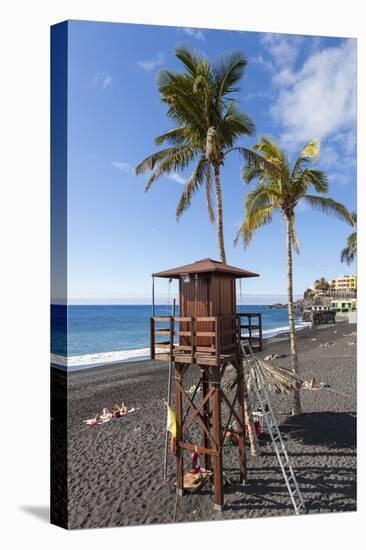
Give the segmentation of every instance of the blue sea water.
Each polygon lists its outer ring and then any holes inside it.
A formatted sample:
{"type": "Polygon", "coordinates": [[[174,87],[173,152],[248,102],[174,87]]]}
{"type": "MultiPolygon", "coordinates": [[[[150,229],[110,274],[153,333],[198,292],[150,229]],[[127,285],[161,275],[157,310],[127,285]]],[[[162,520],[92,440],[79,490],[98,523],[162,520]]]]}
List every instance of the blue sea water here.
{"type": "MultiPolygon", "coordinates": [[[[51,305],[51,363],[70,370],[86,366],[94,365],[117,361],[130,360],[147,357],[149,353],[149,320],[152,314],[150,305],[71,305],[67,306],[51,305]]],[[[272,336],[288,329],[287,309],[273,309],[260,305],[238,306],[238,312],[258,312],[262,314],[264,337],[272,336]]],[[[171,314],[171,306],[164,306],[156,305],[155,310],[155,316],[171,314]]],[[[297,326],[301,326],[300,319],[297,326]]]]}

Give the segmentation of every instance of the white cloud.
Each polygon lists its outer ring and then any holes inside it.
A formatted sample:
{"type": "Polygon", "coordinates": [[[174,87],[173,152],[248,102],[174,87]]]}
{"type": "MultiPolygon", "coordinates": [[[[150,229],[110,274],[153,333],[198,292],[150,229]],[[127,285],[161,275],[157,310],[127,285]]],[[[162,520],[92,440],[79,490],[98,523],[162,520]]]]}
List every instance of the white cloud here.
{"type": "Polygon", "coordinates": [[[112,78],[109,73],[100,72],[95,75],[94,79],[94,83],[98,88],[103,89],[103,90],[112,86],[112,78]]]}
{"type": "Polygon", "coordinates": [[[182,185],[183,185],[186,183],[186,179],[181,176],[178,174],[174,172],[173,173],[167,174],[167,177],[173,181],[174,181],[182,185]]]}
{"type": "Polygon", "coordinates": [[[180,30],[184,33],[201,41],[205,41],[205,37],[203,31],[200,29],[195,28],[191,28],[187,27],[189,28],[183,28],[180,30]]]}
{"type": "Polygon", "coordinates": [[[156,58],[148,59],[150,60],[139,61],[137,62],[138,66],[147,71],[151,71],[155,69],[157,67],[163,64],[164,60],[164,53],[159,51],[155,57],[156,58]]]}
{"type": "Polygon", "coordinates": [[[274,71],[274,66],[272,62],[268,59],[265,59],[263,55],[259,54],[260,55],[255,56],[249,60],[251,63],[255,63],[262,66],[265,70],[272,72],[274,71]]]}
{"type": "Polygon", "coordinates": [[[354,127],[356,120],[356,47],[355,40],[348,40],[337,47],[327,48],[310,55],[299,70],[289,69],[282,73],[282,78],[277,77],[276,82],[279,87],[279,94],[271,110],[273,117],[283,128],[282,140],[286,143],[295,145],[313,138],[324,139],[338,135],[338,146],[342,138],[339,133],[343,133],[343,139],[350,152],[354,147],[354,127]]]}
{"type": "Polygon", "coordinates": [[[133,173],[133,169],[131,165],[129,163],[125,162],[123,162],[113,161],[112,164],[113,167],[123,172],[128,173],[133,173]]]}
{"type": "Polygon", "coordinates": [[[265,33],[261,38],[261,42],[268,52],[268,54],[276,68],[292,67],[295,63],[300,52],[301,46],[304,40],[304,37],[296,35],[265,33]]]}

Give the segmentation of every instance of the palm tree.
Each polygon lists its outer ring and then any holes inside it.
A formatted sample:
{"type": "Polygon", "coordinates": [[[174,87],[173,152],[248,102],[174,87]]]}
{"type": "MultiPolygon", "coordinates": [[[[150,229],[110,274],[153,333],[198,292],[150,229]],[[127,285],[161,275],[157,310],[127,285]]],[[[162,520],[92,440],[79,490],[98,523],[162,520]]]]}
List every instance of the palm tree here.
{"type": "MultiPolygon", "coordinates": [[[[299,252],[299,244],[296,237],[295,226],[295,209],[300,201],[327,214],[332,214],[349,223],[353,220],[347,209],[341,204],[329,197],[319,196],[328,194],[328,184],[326,174],[315,168],[310,167],[311,163],[317,159],[319,150],[319,144],[317,140],[309,141],[301,151],[292,167],[287,154],[273,141],[264,137],[254,148],[266,161],[266,165],[253,164],[249,159],[243,168],[242,177],[245,183],[257,180],[256,187],[247,194],[245,201],[245,218],[237,233],[236,240],[241,237],[246,247],[249,243],[255,230],[262,226],[271,222],[274,212],[278,211],[282,216],[286,230],[288,297],[288,314],[290,330],[291,362],[292,371],[297,375],[299,369],[296,345],[293,291],[292,250],[299,252]],[[308,194],[312,187],[317,194],[308,194]],[[272,170],[267,170],[269,164],[272,170]]],[[[301,403],[299,389],[295,389],[292,414],[301,414],[301,403]]]]}
{"type": "Polygon", "coordinates": [[[241,136],[250,136],[254,130],[254,125],[249,116],[240,110],[233,96],[239,89],[238,84],[243,75],[247,61],[242,53],[234,51],[223,56],[213,63],[186,48],[176,48],[176,55],[183,64],[184,72],[173,72],[165,68],[159,73],[157,80],[161,101],[168,105],[167,116],[174,121],[176,127],[155,138],[156,145],[168,144],[168,147],[154,153],[142,161],[136,168],[136,175],[151,172],[145,191],[149,191],[153,182],[163,175],[173,172],[181,172],[194,162],[194,168],[184,187],[176,212],[177,220],[190,205],[194,193],[204,184],[209,218],[216,227],[218,246],[221,261],[226,262],[223,229],[223,214],[221,180],[221,168],[227,155],[236,150],[255,164],[258,156],[252,150],[234,146],[241,136]],[[216,220],[211,198],[212,186],[214,175],[216,204],[216,220]]]}
{"type": "MultiPolygon", "coordinates": [[[[341,263],[346,262],[348,266],[352,263],[357,254],[357,230],[356,230],[350,234],[347,240],[347,245],[341,252],[341,263]]],[[[357,225],[357,215],[355,212],[351,214],[353,222],[355,229],[357,225]]]]}
{"type": "Polygon", "coordinates": [[[314,283],[314,289],[317,290],[322,291],[328,291],[330,286],[328,281],[323,277],[320,277],[322,278],[316,280],[314,283]]]}

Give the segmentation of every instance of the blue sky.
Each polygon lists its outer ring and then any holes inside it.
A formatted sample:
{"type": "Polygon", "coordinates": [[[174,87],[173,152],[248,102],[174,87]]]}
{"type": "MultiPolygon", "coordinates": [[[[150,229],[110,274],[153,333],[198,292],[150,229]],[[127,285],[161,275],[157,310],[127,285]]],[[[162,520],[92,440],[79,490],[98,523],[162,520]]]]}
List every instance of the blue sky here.
{"type": "MultiPolygon", "coordinates": [[[[238,97],[241,109],[248,113],[256,125],[256,135],[240,142],[248,147],[256,143],[261,135],[275,136],[294,156],[310,138],[321,139],[321,153],[317,164],[327,172],[330,184],[330,195],[353,211],[356,206],[356,40],[348,39],[124,24],[71,21],[69,25],[68,136],[68,290],[70,303],[146,303],[150,301],[151,273],[207,257],[218,258],[215,230],[208,220],[203,193],[197,192],[190,208],[177,224],[174,211],[189,172],[163,177],[155,183],[149,193],[143,193],[147,176],[135,177],[133,169],[142,159],[156,150],[153,138],[173,126],[159,98],[156,86],[156,74],[163,67],[179,70],[180,63],[173,54],[177,44],[189,45],[205,55],[211,60],[227,50],[242,50],[249,61],[238,97]]],[[[243,203],[250,186],[244,186],[240,179],[241,158],[233,155],[226,163],[222,173],[226,253],[228,263],[259,272],[260,278],[246,280],[242,286],[248,302],[257,303],[269,302],[286,293],[286,265],[284,229],[279,216],[268,226],[258,231],[248,249],[233,246],[233,239],[244,214],[243,203]]],[[[299,295],[320,276],[330,278],[338,274],[355,271],[355,264],[349,268],[339,262],[339,255],[351,228],[338,220],[300,206],[297,213],[297,231],[301,247],[301,254],[294,258],[294,291],[299,295]]],[[[158,287],[158,297],[164,302],[168,283],[162,282],[158,287]]]]}

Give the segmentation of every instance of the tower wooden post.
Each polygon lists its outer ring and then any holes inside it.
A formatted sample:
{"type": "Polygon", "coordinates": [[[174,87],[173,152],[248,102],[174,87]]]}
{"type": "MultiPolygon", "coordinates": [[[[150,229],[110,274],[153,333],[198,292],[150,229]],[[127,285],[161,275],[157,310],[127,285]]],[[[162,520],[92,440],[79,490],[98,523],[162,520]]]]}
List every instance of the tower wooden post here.
{"type": "Polygon", "coordinates": [[[175,395],[176,417],[177,426],[176,449],[176,489],[177,493],[181,496],[183,495],[183,485],[184,471],[183,454],[183,450],[180,444],[182,440],[183,430],[182,422],[183,418],[181,385],[182,380],[182,376],[181,372],[182,366],[175,364],[175,395]]]}
{"type": "Polygon", "coordinates": [[[214,506],[216,510],[221,511],[223,506],[223,475],[222,468],[223,470],[222,457],[222,441],[223,437],[222,428],[221,403],[221,377],[219,368],[214,368],[212,371],[211,381],[213,386],[212,403],[212,412],[213,422],[212,431],[213,437],[216,443],[216,448],[217,454],[214,458],[214,506]]]}

